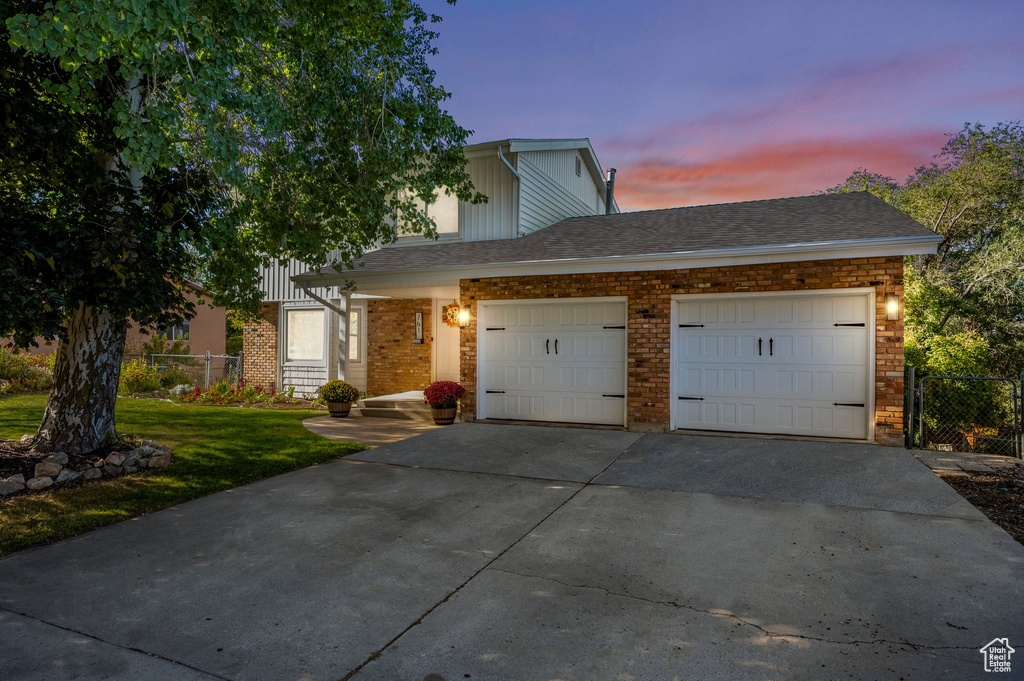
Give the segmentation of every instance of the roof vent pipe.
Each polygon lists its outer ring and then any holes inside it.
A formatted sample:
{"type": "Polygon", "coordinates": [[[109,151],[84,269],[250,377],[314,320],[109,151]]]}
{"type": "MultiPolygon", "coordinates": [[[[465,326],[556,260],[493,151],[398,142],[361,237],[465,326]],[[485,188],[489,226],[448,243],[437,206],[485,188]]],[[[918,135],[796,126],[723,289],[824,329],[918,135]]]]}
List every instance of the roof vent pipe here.
{"type": "Polygon", "coordinates": [[[606,206],[606,214],[612,214],[613,212],[614,187],[616,170],[615,168],[610,168],[607,173],[606,190],[605,202],[606,206]]]}

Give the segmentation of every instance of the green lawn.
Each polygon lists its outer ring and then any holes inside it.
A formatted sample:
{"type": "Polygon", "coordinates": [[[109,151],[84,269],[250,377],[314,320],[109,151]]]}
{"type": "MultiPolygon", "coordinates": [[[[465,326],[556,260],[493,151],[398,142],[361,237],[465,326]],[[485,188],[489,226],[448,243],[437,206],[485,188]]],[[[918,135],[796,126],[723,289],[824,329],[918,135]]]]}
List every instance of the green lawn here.
{"type": "MultiPolygon", "coordinates": [[[[173,455],[171,467],[41,495],[24,495],[0,503],[0,555],[51,542],[219,491],[360,451],[366,448],[358,443],[330,441],[307,431],[301,424],[301,420],[324,412],[177,405],[155,400],[118,399],[117,414],[119,432],[137,435],[172,447],[173,455]]],[[[0,438],[16,439],[27,433],[34,433],[41,419],[47,396],[28,395],[0,399],[0,438]]]]}

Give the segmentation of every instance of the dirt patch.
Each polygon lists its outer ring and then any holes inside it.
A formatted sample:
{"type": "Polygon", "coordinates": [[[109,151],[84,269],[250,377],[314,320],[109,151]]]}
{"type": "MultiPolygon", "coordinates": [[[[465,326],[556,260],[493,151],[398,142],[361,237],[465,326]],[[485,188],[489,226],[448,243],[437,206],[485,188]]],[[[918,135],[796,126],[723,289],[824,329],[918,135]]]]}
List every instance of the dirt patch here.
{"type": "Polygon", "coordinates": [[[1011,469],[994,473],[972,473],[968,475],[940,476],[948,484],[989,518],[1009,533],[1015,540],[1024,545],[1024,467],[1015,466],[1011,469]]]}

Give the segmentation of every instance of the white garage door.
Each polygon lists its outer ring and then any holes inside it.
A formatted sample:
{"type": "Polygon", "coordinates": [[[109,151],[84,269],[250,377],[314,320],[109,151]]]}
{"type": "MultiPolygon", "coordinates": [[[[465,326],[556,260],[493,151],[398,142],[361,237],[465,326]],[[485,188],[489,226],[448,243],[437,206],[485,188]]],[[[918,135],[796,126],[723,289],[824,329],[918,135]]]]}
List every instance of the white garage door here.
{"type": "Polygon", "coordinates": [[[482,303],[478,329],[481,356],[480,377],[483,418],[625,425],[625,370],[626,302],[514,302],[509,303],[482,303]]]}
{"type": "Polygon", "coordinates": [[[675,428],[806,435],[862,439],[867,437],[869,397],[871,294],[806,295],[733,297],[703,297],[677,301],[677,325],[674,336],[676,364],[674,370],[675,428]]]}

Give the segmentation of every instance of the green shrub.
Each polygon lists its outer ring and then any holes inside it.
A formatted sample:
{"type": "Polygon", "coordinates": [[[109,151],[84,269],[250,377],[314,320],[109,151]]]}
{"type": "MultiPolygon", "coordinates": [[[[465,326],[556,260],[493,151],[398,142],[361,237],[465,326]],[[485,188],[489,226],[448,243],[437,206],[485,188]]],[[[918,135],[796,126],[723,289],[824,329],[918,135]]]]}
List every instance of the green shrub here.
{"type": "Polygon", "coordinates": [[[140,360],[136,360],[122,364],[118,391],[122,394],[130,394],[138,392],[147,392],[159,389],[161,386],[157,369],[140,360]]]}
{"type": "Polygon", "coordinates": [[[342,403],[353,403],[359,400],[359,392],[355,387],[343,381],[335,379],[327,382],[319,388],[317,392],[322,399],[327,402],[342,403]]]}
{"type": "Polygon", "coordinates": [[[177,366],[173,366],[159,372],[159,380],[161,387],[166,389],[185,384],[193,384],[193,378],[185,371],[177,366]]]}
{"type": "Polygon", "coordinates": [[[0,395],[27,392],[37,392],[49,390],[52,384],[52,370],[47,367],[47,356],[22,355],[0,348],[0,395]]]}
{"type": "Polygon", "coordinates": [[[142,354],[175,355],[187,355],[191,354],[190,346],[187,343],[187,338],[182,338],[169,342],[166,334],[153,334],[151,342],[143,343],[142,348],[142,354]]]}

